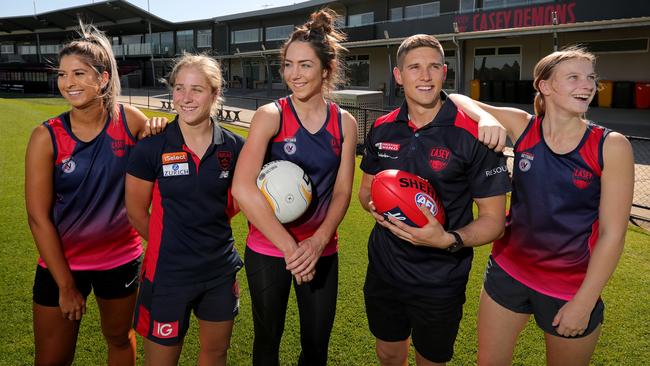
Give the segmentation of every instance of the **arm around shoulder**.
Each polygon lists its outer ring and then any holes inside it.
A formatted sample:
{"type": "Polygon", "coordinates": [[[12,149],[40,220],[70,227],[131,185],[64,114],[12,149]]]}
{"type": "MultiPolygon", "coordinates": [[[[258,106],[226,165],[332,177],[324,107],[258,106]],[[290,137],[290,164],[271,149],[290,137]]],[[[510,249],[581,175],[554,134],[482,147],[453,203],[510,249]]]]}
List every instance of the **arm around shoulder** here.
{"type": "Polygon", "coordinates": [[[480,123],[483,120],[487,121],[489,126],[494,126],[490,121],[494,119],[506,129],[511,141],[516,142],[525,129],[532,116],[532,115],[525,111],[520,109],[508,107],[497,107],[474,100],[462,94],[450,94],[449,97],[455,105],[465,112],[471,118],[480,123]]]}

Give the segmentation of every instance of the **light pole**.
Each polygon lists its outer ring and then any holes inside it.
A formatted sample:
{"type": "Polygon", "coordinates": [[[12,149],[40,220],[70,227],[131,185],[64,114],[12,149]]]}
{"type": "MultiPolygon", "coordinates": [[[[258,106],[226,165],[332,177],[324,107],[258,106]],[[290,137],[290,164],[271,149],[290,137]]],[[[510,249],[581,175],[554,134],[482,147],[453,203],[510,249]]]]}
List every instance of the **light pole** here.
{"type": "Polygon", "coordinates": [[[148,25],[148,29],[150,38],[149,42],[150,44],[149,49],[150,47],[150,59],[152,71],[152,86],[155,87],[156,85],[156,75],[154,59],[153,50],[153,38],[152,33],[151,20],[150,18],[151,16],[149,0],[147,0],[147,11],[149,14],[148,25]]]}

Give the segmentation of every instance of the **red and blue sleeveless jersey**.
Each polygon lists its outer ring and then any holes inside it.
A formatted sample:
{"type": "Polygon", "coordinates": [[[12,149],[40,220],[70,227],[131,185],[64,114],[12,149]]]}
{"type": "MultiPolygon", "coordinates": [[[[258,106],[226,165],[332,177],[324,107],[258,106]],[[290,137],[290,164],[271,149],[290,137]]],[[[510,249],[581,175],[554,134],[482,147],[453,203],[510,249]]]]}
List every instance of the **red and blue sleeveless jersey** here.
{"type": "MultiPolygon", "coordinates": [[[[44,123],[51,136],[54,154],[53,190],[55,195],[52,210],[52,219],[61,239],[64,254],[71,270],[105,270],[117,267],[139,257],[143,252],[140,237],[130,224],[127,217],[124,201],[124,187],[125,173],[129,155],[136,141],[128,127],[123,107],[121,104],[113,119],[107,119],[104,128],[93,140],[86,142],[79,140],[71,130],[69,111],[44,123]]],[[[43,260],[39,258],[39,264],[45,268],[43,260]]]]}
{"type": "MultiPolygon", "coordinates": [[[[319,131],[313,134],[304,128],[293,105],[290,97],[285,97],[275,102],[281,116],[279,130],[269,143],[264,163],[276,160],[287,160],[299,165],[308,175],[312,182],[312,201],[307,211],[300,218],[284,226],[297,242],[311,237],[324,220],[330,204],[341,158],[341,152],[343,141],[341,114],[339,107],[335,103],[327,102],[327,117],[319,131]]],[[[250,225],[247,244],[252,250],[261,254],[277,257],[283,257],[283,253],[274,245],[254,226],[250,225]]],[[[331,255],[338,250],[338,233],[335,233],[322,253],[323,256],[331,255]]]]}
{"type": "Polygon", "coordinates": [[[533,289],[543,294],[568,301],[574,296],[584,279],[592,250],[598,238],[598,220],[601,184],[600,178],[603,167],[603,143],[610,130],[594,124],[588,124],[585,134],[575,149],[565,154],[558,154],[552,151],[544,141],[542,129],[542,117],[533,117],[514,147],[513,190],[505,236],[494,243],[492,254],[497,263],[513,277],[533,289]]]}

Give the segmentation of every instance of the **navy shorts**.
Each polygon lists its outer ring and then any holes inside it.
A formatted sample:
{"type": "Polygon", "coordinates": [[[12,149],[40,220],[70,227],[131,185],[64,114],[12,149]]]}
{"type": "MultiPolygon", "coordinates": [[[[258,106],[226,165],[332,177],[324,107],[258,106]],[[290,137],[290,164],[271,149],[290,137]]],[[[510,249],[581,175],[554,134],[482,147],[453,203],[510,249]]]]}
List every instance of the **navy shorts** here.
{"type": "MultiPolygon", "coordinates": [[[[127,297],[137,291],[139,282],[138,279],[140,270],[141,258],[137,259],[112,269],[96,271],[71,271],[77,289],[85,299],[93,289],[96,297],[103,299],[117,299],[127,297]]],[[[44,306],[55,307],[59,307],[59,289],[53,277],[48,269],[37,265],[33,290],[33,301],[38,304],[44,306]]]]}
{"type": "Polygon", "coordinates": [[[368,269],[364,288],[365,306],[370,330],[375,337],[386,342],[393,342],[402,341],[411,337],[414,346],[418,353],[429,361],[441,363],[451,360],[460,322],[462,317],[462,307],[465,301],[465,295],[461,294],[455,298],[439,299],[412,294],[391,285],[380,278],[368,269]]]}
{"type": "Polygon", "coordinates": [[[233,320],[239,311],[239,290],[236,275],[232,274],[226,278],[211,282],[186,286],[164,286],[153,284],[147,279],[143,279],[137,301],[134,322],[134,329],[142,336],[160,345],[171,346],[179,344],[186,334],[189,327],[190,315],[192,311],[198,319],[208,321],[217,322],[233,320]]]}
{"type": "Polygon", "coordinates": [[[587,328],[583,334],[572,337],[566,337],[558,334],[552,324],[554,318],[561,307],[565,305],[567,301],[549,296],[538,292],[525,285],[512,277],[499,266],[490,255],[487,266],[484,281],[484,288],[486,293],[498,304],[516,313],[533,314],[538,327],[545,332],[555,336],[566,338],[577,338],[584,337],[592,333],[604,320],[604,305],[603,300],[599,299],[592,310],[587,328]]]}

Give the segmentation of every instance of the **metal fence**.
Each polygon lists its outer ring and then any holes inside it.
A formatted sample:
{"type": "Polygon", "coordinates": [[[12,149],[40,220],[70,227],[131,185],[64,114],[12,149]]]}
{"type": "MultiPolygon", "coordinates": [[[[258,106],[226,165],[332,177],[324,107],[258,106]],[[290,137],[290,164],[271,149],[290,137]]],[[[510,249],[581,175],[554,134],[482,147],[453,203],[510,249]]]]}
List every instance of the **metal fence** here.
{"type": "MultiPolygon", "coordinates": [[[[627,136],[632,145],[635,162],[635,186],[632,212],[630,216],[630,221],[637,226],[650,230],[650,138],[627,136]]],[[[146,108],[161,109],[170,107],[171,95],[167,89],[132,89],[127,87],[123,90],[121,101],[146,108]]],[[[351,106],[343,107],[356,118],[358,126],[358,135],[357,152],[361,154],[366,135],[377,118],[389,112],[391,110],[381,109],[363,108],[351,106]]],[[[272,102],[274,98],[254,97],[239,95],[226,95],[226,104],[231,107],[254,110],[265,104],[272,102]]],[[[509,168],[512,169],[513,156],[506,154],[509,168]]]]}
{"type": "Polygon", "coordinates": [[[632,212],[629,220],[636,225],[642,227],[647,230],[650,230],[650,138],[627,136],[633,149],[635,164],[635,185],[632,212]]]}

